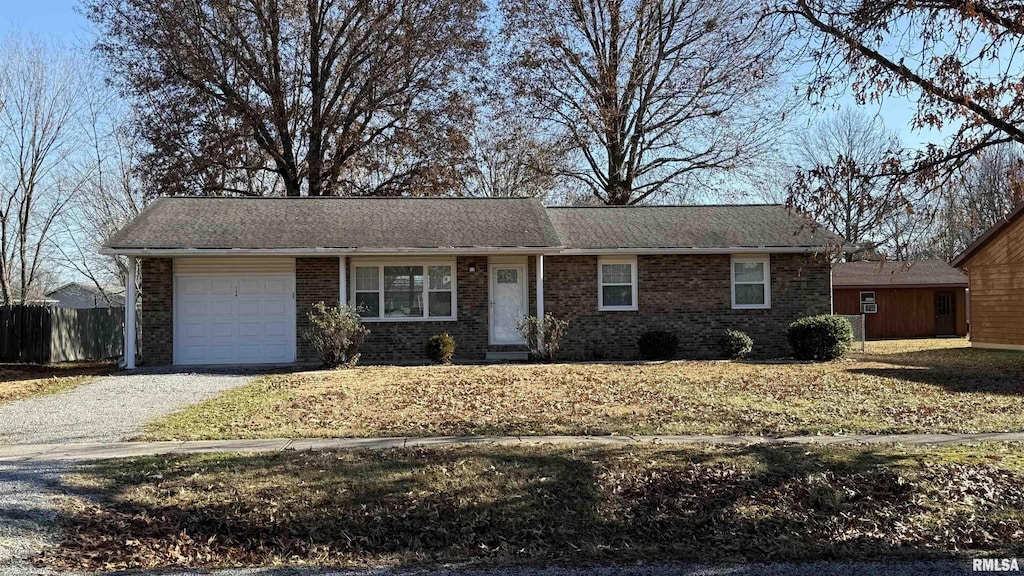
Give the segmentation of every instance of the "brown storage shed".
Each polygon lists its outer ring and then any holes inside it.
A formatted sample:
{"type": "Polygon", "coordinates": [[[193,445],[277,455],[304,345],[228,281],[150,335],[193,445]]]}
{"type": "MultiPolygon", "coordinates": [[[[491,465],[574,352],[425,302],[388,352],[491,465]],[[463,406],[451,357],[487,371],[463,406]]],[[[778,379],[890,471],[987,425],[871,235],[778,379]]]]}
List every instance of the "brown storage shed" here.
{"type": "Polygon", "coordinates": [[[966,336],[968,331],[968,277],[941,260],[910,261],[864,261],[839,263],[833,270],[834,313],[848,315],[865,314],[865,338],[871,339],[920,338],[966,336]]]}
{"type": "Polygon", "coordinates": [[[1024,350],[1024,254],[1024,204],[1020,204],[1007,216],[988,230],[953,261],[953,265],[968,272],[972,303],[971,342],[975,347],[1024,350]]]}

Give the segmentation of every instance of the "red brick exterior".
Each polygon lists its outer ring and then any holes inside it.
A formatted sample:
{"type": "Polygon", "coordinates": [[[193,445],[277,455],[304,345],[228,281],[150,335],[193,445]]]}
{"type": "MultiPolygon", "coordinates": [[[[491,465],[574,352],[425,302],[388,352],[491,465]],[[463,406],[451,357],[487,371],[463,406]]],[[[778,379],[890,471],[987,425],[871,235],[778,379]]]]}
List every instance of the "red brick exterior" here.
{"type": "Polygon", "coordinates": [[[139,328],[138,353],[140,364],[155,365],[167,365],[173,363],[173,260],[169,258],[142,258],[140,262],[141,274],[141,311],[138,318],[139,328]]]}
{"type": "Polygon", "coordinates": [[[745,331],[754,341],[754,357],[787,357],[790,353],[786,335],[788,324],[801,316],[830,313],[830,265],[826,260],[808,256],[774,254],[770,261],[772,308],[763,310],[733,310],[731,304],[731,259],[729,255],[661,255],[637,256],[638,311],[598,312],[597,307],[597,256],[561,256],[545,258],[545,311],[570,322],[562,347],[561,358],[577,360],[628,360],[638,358],[637,339],[648,330],[664,330],[676,333],[680,337],[679,358],[716,358],[722,356],[721,339],[727,328],[745,331]]]}
{"type": "Polygon", "coordinates": [[[317,362],[316,352],[309,345],[304,336],[309,327],[308,314],[314,304],[322,301],[328,305],[338,306],[339,300],[340,261],[338,257],[307,257],[295,259],[296,334],[296,355],[299,362],[317,362]]]}
{"type": "MultiPolygon", "coordinates": [[[[571,322],[560,356],[565,360],[636,359],[639,355],[636,343],[641,334],[650,330],[671,330],[680,336],[679,358],[712,358],[721,356],[721,337],[729,327],[747,332],[753,338],[755,357],[787,357],[786,326],[798,317],[830,312],[830,268],[827,261],[806,255],[771,255],[772,308],[767,310],[732,310],[729,255],[663,255],[638,257],[638,311],[626,312],[598,312],[597,307],[597,256],[545,256],[545,311],[571,322]]],[[[456,339],[456,362],[484,361],[488,351],[506,350],[510,348],[489,346],[489,273],[487,256],[457,257],[457,321],[405,322],[366,322],[370,334],[363,349],[363,361],[371,363],[425,362],[424,346],[428,337],[447,331],[456,339]]],[[[147,364],[170,364],[173,360],[173,276],[172,259],[142,259],[142,299],[140,356],[147,364]]],[[[307,311],[316,302],[338,303],[339,293],[339,259],[331,256],[295,259],[297,354],[300,363],[317,360],[302,336],[308,326],[307,311]]],[[[534,313],[536,304],[536,258],[528,258],[529,310],[534,313]]]]}

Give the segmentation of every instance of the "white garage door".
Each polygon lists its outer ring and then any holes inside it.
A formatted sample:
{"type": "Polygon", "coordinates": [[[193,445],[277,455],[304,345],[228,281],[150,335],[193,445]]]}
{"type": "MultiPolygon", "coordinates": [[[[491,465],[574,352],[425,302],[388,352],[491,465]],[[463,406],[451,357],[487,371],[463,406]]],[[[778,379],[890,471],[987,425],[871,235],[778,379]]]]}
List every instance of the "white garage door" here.
{"type": "Polygon", "coordinates": [[[238,276],[176,275],[174,293],[174,362],[180,365],[224,364],[261,364],[290,363],[295,361],[295,334],[294,275],[268,275],[247,274],[238,276]]]}

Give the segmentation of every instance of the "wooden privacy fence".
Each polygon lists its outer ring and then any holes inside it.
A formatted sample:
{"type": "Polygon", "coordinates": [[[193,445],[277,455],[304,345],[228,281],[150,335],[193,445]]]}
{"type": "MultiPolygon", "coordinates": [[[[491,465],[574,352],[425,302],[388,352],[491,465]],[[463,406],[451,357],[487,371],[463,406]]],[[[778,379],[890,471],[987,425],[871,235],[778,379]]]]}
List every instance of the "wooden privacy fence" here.
{"type": "Polygon", "coordinates": [[[121,356],[123,343],[124,308],[69,309],[38,306],[0,306],[0,362],[48,363],[79,360],[95,360],[121,356]]]}

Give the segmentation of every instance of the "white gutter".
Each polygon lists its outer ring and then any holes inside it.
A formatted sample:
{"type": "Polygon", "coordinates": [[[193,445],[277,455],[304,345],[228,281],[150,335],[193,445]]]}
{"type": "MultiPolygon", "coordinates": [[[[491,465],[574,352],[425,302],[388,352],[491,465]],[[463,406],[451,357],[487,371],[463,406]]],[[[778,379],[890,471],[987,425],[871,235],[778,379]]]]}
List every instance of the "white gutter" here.
{"type": "Polygon", "coordinates": [[[738,246],[711,248],[627,248],[605,249],[569,249],[554,247],[498,247],[494,248],[472,247],[430,248],[303,248],[268,249],[145,248],[140,249],[102,248],[100,254],[145,257],[218,256],[246,256],[269,255],[294,256],[363,256],[446,255],[534,254],[554,255],[602,255],[617,254],[621,255],[724,254],[797,254],[826,252],[829,248],[824,246],[792,247],[747,247],[738,246]]]}

